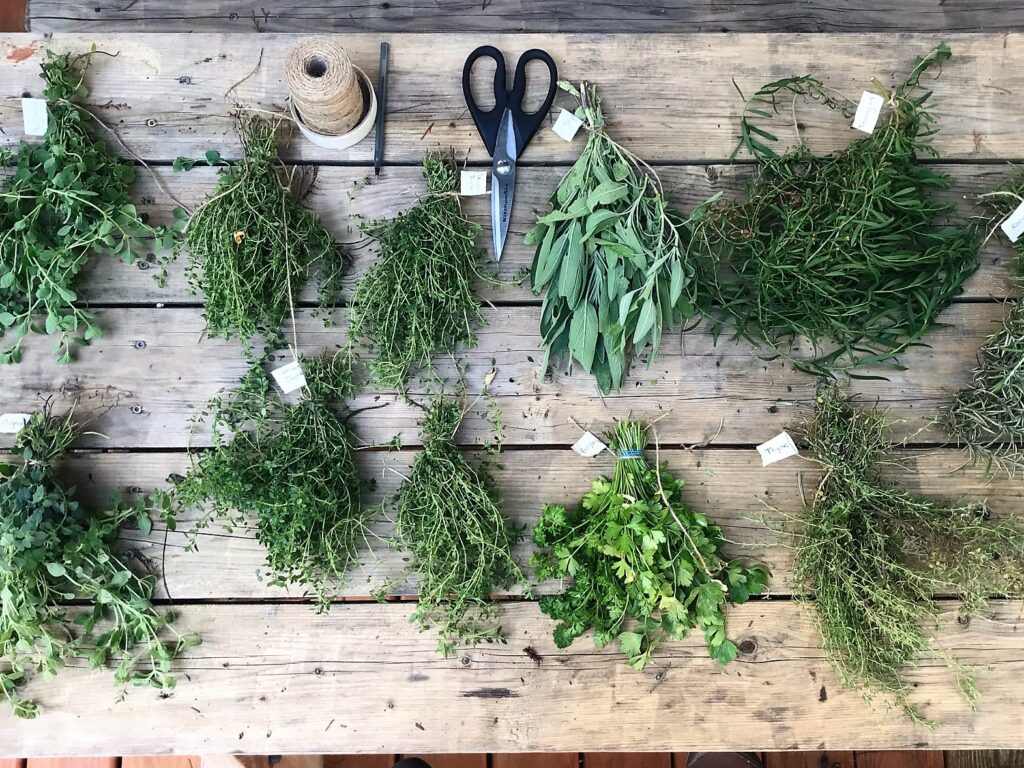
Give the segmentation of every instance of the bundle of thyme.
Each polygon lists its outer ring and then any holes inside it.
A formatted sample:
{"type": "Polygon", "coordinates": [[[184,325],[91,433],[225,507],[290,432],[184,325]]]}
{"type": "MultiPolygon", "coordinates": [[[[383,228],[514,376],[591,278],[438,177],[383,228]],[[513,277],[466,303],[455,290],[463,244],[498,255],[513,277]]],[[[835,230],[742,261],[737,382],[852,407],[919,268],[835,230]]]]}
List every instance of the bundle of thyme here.
{"type": "MultiPolygon", "coordinates": [[[[978,363],[972,374],[971,384],[957,393],[944,415],[945,426],[951,437],[968,450],[972,460],[985,462],[989,470],[998,467],[1011,474],[1024,468],[1024,308],[1018,300],[1012,305],[999,330],[985,341],[978,352],[978,363]]],[[[998,188],[981,196],[980,201],[987,213],[986,221],[996,226],[1008,217],[1024,198],[1024,174],[1018,172],[998,188]]],[[[1019,283],[1024,272],[1020,263],[1024,253],[1024,239],[1015,244],[1017,259],[1015,279],[1019,283]]]]}
{"type": "Polygon", "coordinates": [[[414,460],[411,471],[385,505],[394,511],[398,546],[412,551],[411,569],[417,574],[419,602],[413,617],[423,631],[437,626],[440,652],[448,656],[459,646],[505,641],[500,625],[501,607],[490,599],[495,588],[519,585],[528,595],[529,586],[510,549],[522,539],[522,531],[511,526],[500,510],[500,495],[484,463],[470,463],[455,443],[454,437],[465,415],[459,400],[438,396],[429,404],[422,422],[423,447],[414,460]]]}
{"type": "MultiPolygon", "coordinates": [[[[581,101],[576,113],[590,134],[580,158],[563,178],[550,201],[552,210],[539,218],[535,227],[527,234],[526,243],[538,246],[532,266],[532,289],[537,295],[546,287],[540,328],[546,351],[542,368],[546,371],[550,360],[571,357],[588,373],[593,373],[602,394],[620,388],[632,355],[649,348],[648,364],[657,352],[664,330],[695,314],[696,297],[692,269],[685,257],[688,235],[684,221],[670,209],[660,181],[650,166],[612,139],[606,129],[597,87],[583,83],[579,88],[562,81],[558,85],[581,101]]],[[[702,208],[692,214],[699,218],[702,208]]]]}
{"type": "Polygon", "coordinates": [[[316,216],[303,206],[296,188],[295,169],[288,173],[278,158],[278,137],[282,120],[244,114],[238,119],[244,152],[241,162],[224,170],[212,195],[189,217],[182,246],[190,252],[186,273],[194,292],[204,292],[207,332],[226,338],[236,337],[244,341],[261,334],[274,347],[281,341],[280,330],[300,289],[314,273],[317,279],[321,313],[333,302],[339,290],[345,261],[342,251],[316,216]]]}
{"type": "Polygon", "coordinates": [[[855,104],[810,76],[785,78],[762,87],[746,104],[740,124],[742,146],[752,154],[758,166],[745,201],[715,207],[693,225],[694,250],[703,255],[700,283],[708,286],[719,320],[733,322],[736,335],[790,357],[792,344],[804,336],[812,345],[812,357],[793,361],[797,368],[818,374],[879,362],[890,362],[923,337],[975,269],[980,238],[975,227],[956,225],[953,206],[934,199],[934,191],[948,187],[948,177],[918,160],[919,155],[936,156],[929,139],[937,131],[920,78],[950,58],[950,49],[943,43],[915,63],[908,77],[889,91],[875,80],[875,88],[886,100],[890,111],[873,133],[832,154],[817,156],[803,143],[780,156],[769,145],[777,139],[757,122],[779,114],[782,97],[806,97],[851,118],[855,104]]]}
{"type": "Polygon", "coordinates": [[[192,468],[174,489],[175,502],[183,508],[200,507],[206,511],[193,533],[219,519],[229,525],[246,523],[255,518],[256,538],[265,548],[273,586],[304,584],[316,599],[318,610],[325,610],[368,541],[371,511],[361,506],[361,486],[353,458],[355,436],[333,408],[352,394],[352,374],[347,351],[330,355],[300,360],[307,384],[298,402],[287,401],[269,382],[260,364],[255,362],[237,390],[216,396],[198,418],[209,418],[215,443],[213,450],[195,453],[192,468]]]}
{"type": "Polygon", "coordinates": [[[60,483],[56,466],[79,432],[71,413],[56,417],[47,409],[33,413],[11,449],[18,462],[0,465],[0,692],[19,717],[32,718],[38,713],[38,705],[21,697],[19,690],[36,670],[48,679],[73,658],[83,658],[90,668],[103,667],[110,659],[116,660],[115,682],[172,689],[171,661],[187,648],[198,644],[198,637],[180,635],[171,625],[173,613],[158,611],[152,604],[155,576],[137,574],[113,552],[112,546],[121,526],[133,521],[145,532],[151,525],[145,499],[135,506],[113,505],[110,509],[90,510],[75,500],[74,490],[60,483]],[[68,607],[70,601],[84,601],[84,606],[68,607]]]}
{"type": "Polygon", "coordinates": [[[948,650],[932,649],[932,638],[942,606],[934,596],[949,593],[962,599],[961,616],[980,613],[991,596],[1016,596],[1024,593],[1024,530],[1018,521],[994,519],[983,503],[937,503],[897,489],[879,477],[879,469],[887,460],[889,423],[881,411],[855,409],[833,385],[819,390],[814,414],[805,425],[805,439],[825,473],[809,507],[802,511],[796,549],[795,579],[806,591],[827,656],[845,686],[862,691],[867,698],[883,693],[915,721],[927,722],[909,699],[911,688],[905,674],[932,653],[951,667],[966,698],[973,702],[978,694],[970,669],[958,662],[948,650]]]}
{"type": "Polygon", "coordinates": [[[48,52],[41,66],[48,117],[46,134],[38,146],[22,141],[17,149],[0,148],[0,166],[5,170],[0,181],[0,337],[11,333],[15,343],[0,351],[0,363],[20,362],[23,340],[31,330],[58,338],[56,350],[62,363],[70,362],[76,348],[103,334],[95,315],[82,307],[77,292],[78,276],[93,255],[112,256],[131,263],[134,251],[150,248],[154,240],[164,249],[173,246],[174,235],[166,228],[149,226],[131,203],[130,189],[135,177],[132,164],[120,158],[96,137],[97,122],[89,111],[72,101],[88,94],[83,79],[95,51],[77,56],[48,52]]]}
{"type": "Polygon", "coordinates": [[[495,278],[482,271],[482,252],[474,245],[481,228],[465,219],[457,194],[459,171],[452,157],[432,152],[424,158],[423,171],[428,192],[414,207],[391,220],[372,221],[362,229],[379,243],[378,259],[359,282],[351,302],[349,336],[355,342],[366,342],[374,357],[370,367],[377,386],[400,390],[419,367],[430,368],[433,355],[454,353],[459,346],[469,347],[475,343],[475,329],[484,322],[474,284],[477,279],[497,285],[495,278]]]}
{"type": "Polygon", "coordinates": [[[664,637],[680,640],[696,627],[703,632],[711,657],[723,665],[735,659],[738,650],[725,634],[726,602],[742,603],[765,590],[769,574],[765,567],[726,560],[721,552],[725,541],[720,529],[682,501],[683,481],[671,475],[665,467],[643,458],[649,425],[629,419],[618,422],[606,435],[610,449],[618,455],[612,479],[598,478],[572,514],[560,505],[546,505],[532,535],[540,550],[532,559],[539,580],[570,577],[574,582],[562,595],[541,597],[540,610],[560,622],[553,633],[557,647],[565,648],[586,631],[593,628],[595,645],[602,647],[616,640],[634,668],[643,669],[664,637]]]}

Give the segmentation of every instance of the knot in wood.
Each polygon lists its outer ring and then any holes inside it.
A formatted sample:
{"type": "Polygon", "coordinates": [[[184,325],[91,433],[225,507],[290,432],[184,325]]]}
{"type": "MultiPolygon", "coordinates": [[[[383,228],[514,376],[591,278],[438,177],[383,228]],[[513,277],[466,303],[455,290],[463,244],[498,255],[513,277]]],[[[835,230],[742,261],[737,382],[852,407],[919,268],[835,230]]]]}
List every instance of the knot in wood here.
{"type": "Polygon", "coordinates": [[[747,638],[740,642],[738,648],[740,652],[746,655],[752,655],[757,649],[757,645],[756,641],[750,638],[747,638]]]}

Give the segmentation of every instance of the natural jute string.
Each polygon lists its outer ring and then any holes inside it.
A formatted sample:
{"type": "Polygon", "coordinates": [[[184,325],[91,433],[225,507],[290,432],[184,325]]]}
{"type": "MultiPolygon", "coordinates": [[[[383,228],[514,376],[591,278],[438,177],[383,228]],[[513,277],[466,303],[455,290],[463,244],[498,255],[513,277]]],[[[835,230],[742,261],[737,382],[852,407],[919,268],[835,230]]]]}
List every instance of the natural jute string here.
{"type": "Polygon", "coordinates": [[[359,76],[347,53],[341,45],[331,37],[314,37],[300,42],[290,53],[286,63],[286,77],[291,99],[307,127],[320,134],[336,136],[348,133],[357,125],[365,110],[364,99],[359,76]]]}

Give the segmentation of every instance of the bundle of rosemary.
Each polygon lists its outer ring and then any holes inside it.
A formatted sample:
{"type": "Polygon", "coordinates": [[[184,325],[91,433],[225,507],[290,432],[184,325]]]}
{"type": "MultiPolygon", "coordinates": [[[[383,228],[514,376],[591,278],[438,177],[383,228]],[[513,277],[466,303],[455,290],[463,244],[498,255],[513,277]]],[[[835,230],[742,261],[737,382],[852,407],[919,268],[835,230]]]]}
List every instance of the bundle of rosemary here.
{"type": "MultiPolygon", "coordinates": [[[[546,287],[540,328],[546,350],[543,368],[546,372],[550,360],[570,356],[586,371],[594,374],[602,394],[620,388],[632,355],[649,348],[648,363],[654,358],[664,330],[695,314],[693,271],[685,258],[688,236],[685,222],[670,209],[659,179],[650,166],[613,140],[607,132],[596,87],[583,83],[579,89],[563,81],[558,85],[581,101],[576,113],[590,134],[580,158],[561,181],[550,201],[552,210],[539,218],[535,227],[527,234],[526,243],[538,245],[532,267],[532,288],[537,295],[546,287]]],[[[699,219],[702,208],[692,214],[699,219]]]]}
{"type": "Polygon", "coordinates": [[[819,390],[814,415],[805,423],[805,439],[825,473],[811,503],[799,517],[795,578],[805,589],[829,660],[845,686],[862,691],[868,699],[877,694],[889,695],[913,720],[927,722],[909,699],[911,688],[904,675],[931,652],[951,667],[965,696],[972,702],[978,695],[971,671],[955,659],[949,650],[932,649],[932,634],[942,609],[934,594],[954,594],[962,600],[961,615],[979,614],[990,597],[1024,594],[1024,530],[1018,521],[994,519],[984,504],[946,504],[920,498],[891,486],[878,476],[889,449],[887,418],[876,410],[856,410],[833,385],[819,390]]]}
{"type": "Polygon", "coordinates": [[[474,245],[481,228],[465,219],[457,194],[459,171],[452,157],[432,152],[424,158],[423,171],[427,188],[426,195],[412,208],[393,219],[370,222],[362,227],[379,245],[378,259],[359,283],[351,301],[349,337],[356,342],[366,342],[374,357],[370,367],[376,385],[389,389],[401,389],[419,366],[430,368],[433,355],[454,353],[458,346],[471,346],[475,341],[475,328],[484,322],[474,284],[476,278],[497,285],[495,278],[482,272],[482,252],[474,245]]]}
{"type": "Polygon", "coordinates": [[[233,525],[255,519],[256,536],[265,549],[274,587],[300,583],[313,593],[319,610],[326,609],[350,567],[358,563],[361,546],[368,544],[371,512],[360,501],[361,486],[353,458],[355,436],[334,411],[334,405],[352,395],[352,374],[348,352],[339,353],[301,360],[306,385],[298,402],[287,401],[269,382],[260,364],[255,362],[237,390],[215,397],[197,419],[210,419],[215,449],[195,454],[192,467],[173,492],[180,508],[203,507],[206,513],[193,530],[193,535],[217,519],[233,525]]]}
{"type": "Polygon", "coordinates": [[[158,611],[151,602],[156,578],[138,574],[113,553],[112,546],[121,526],[133,521],[145,532],[151,527],[145,499],[133,507],[119,505],[103,510],[86,509],[75,498],[74,489],[62,486],[55,467],[79,432],[71,413],[57,418],[47,409],[34,413],[19,434],[12,452],[19,462],[0,465],[0,689],[19,717],[32,718],[38,713],[38,705],[21,697],[19,689],[35,670],[50,678],[72,658],[83,658],[91,669],[101,667],[112,658],[117,659],[115,682],[169,689],[175,685],[170,666],[174,658],[199,642],[197,637],[181,635],[170,626],[175,616],[158,611]],[[66,607],[69,601],[82,601],[84,606],[66,607]]]}
{"type": "Polygon", "coordinates": [[[785,78],[762,87],[746,104],[740,124],[741,144],[757,161],[757,174],[747,189],[747,201],[714,207],[693,226],[693,252],[703,254],[699,282],[707,285],[720,320],[734,322],[736,335],[791,357],[790,346],[804,336],[812,344],[812,356],[793,361],[797,368],[818,374],[895,359],[898,354],[921,340],[975,269],[980,240],[976,228],[946,223],[956,219],[953,206],[934,199],[933,192],[948,186],[947,176],[918,161],[918,154],[936,156],[929,139],[936,131],[920,81],[924,73],[950,59],[950,49],[944,43],[916,62],[907,78],[890,91],[875,80],[875,87],[889,106],[888,115],[873,133],[832,154],[817,157],[804,142],[780,156],[768,145],[777,138],[757,122],[779,114],[781,97],[806,97],[850,117],[855,104],[811,76],[785,78]]]}
{"type": "Polygon", "coordinates": [[[769,574],[765,567],[726,560],[721,552],[725,541],[719,528],[682,501],[683,481],[672,476],[656,457],[653,465],[642,456],[647,443],[648,424],[628,419],[617,423],[606,435],[610,449],[618,455],[612,479],[598,478],[572,514],[559,505],[546,505],[532,535],[540,551],[531,558],[539,580],[571,577],[573,583],[562,595],[541,597],[540,610],[560,622],[553,633],[557,647],[565,648],[586,631],[593,628],[595,645],[602,647],[616,640],[634,668],[643,669],[663,638],[681,639],[696,627],[703,632],[711,657],[723,665],[735,659],[738,649],[725,633],[726,600],[741,604],[764,591],[769,574]]]}
{"type": "Polygon", "coordinates": [[[318,286],[321,313],[331,304],[339,291],[345,259],[341,250],[316,216],[301,204],[295,168],[288,173],[278,158],[278,136],[282,119],[243,115],[238,119],[245,158],[223,172],[213,194],[189,217],[182,245],[190,256],[186,272],[193,292],[203,291],[208,332],[226,338],[236,337],[244,341],[261,334],[273,348],[281,342],[280,330],[301,287],[315,273],[318,286]]]}
{"type": "Polygon", "coordinates": [[[0,147],[0,168],[7,169],[0,180],[0,335],[13,334],[14,344],[0,351],[0,363],[20,362],[22,342],[30,330],[58,337],[56,350],[62,363],[70,362],[76,348],[103,334],[94,314],[82,308],[77,293],[78,277],[92,255],[114,256],[131,263],[134,250],[144,249],[156,240],[162,248],[171,248],[174,237],[168,229],[148,225],[131,202],[129,192],[135,176],[132,164],[118,157],[95,135],[98,122],[87,109],[71,101],[87,95],[83,79],[94,52],[75,56],[48,51],[41,68],[48,114],[46,133],[38,147],[23,141],[16,150],[0,147]]]}
{"type": "MultiPolygon", "coordinates": [[[[978,352],[978,366],[973,370],[971,384],[957,393],[944,415],[945,429],[955,441],[966,448],[973,460],[985,462],[989,470],[996,466],[1011,474],[1024,468],[1024,306],[1018,301],[1012,305],[999,330],[985,341],[978,352]]],[[[1010,215],[1024,200],[1024,173],[1017,173],[997,189],[980,196],[980,201],[987,213],[986,220],[996,226],[1010,215]]],[[[1024,254],[1024,240],[1019,240],[1015,246],[1017,252],[1016,279],[1019,283],[1023,272],[1020,261],[1024,254]]]]}
{"type": "Polygon", "coordinates": [[[411,570],[417,574],[419,603],[413,617],[423,631],[437,626],[440,652],[448,657],[461,645],[506,641],[500,627],[501,607],[490,599],[495,588],[518,585],[529,595],[529,586],[510,549],[522,539],[522,531],[511,526],[500,511],[500,495],[484,463],[470,463],[453,440],[465,414],[459,401],[439,396],[428,405],[422,422],[423,447],[414,460],[410,474],[384,505],[394,511],[397,536],[396,544],[412,552],[411,570]]]}

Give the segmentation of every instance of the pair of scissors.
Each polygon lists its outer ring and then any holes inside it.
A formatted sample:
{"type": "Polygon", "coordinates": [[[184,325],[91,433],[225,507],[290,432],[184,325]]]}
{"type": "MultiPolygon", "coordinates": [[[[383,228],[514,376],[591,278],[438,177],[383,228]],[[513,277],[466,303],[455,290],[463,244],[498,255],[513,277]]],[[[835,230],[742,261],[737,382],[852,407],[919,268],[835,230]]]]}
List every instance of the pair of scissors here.
{"type": "Polygon", "coordinates": [[[511,89],[508,88],[505,61],[501,52],[493,46],[480,46],[467,57],[463,72],[463,89],[467,105],[487,149],[493,159],[491,177],[491,221],[495,260],[500,260],[508,231],[514,194],[516,162],[546,117],[555,95],[557,80],[557,69],[554,61],[547,52],[533,48],[522,54],[517,63],[511,89]],[[495,106],[488,111],[480,110],[473,96],[471,86],[471,75],[474,64],[483,57],[494,59],[496,66],[494,81],[495,106]],[[536,112],[526,113],[523,108],[527,82],[526,69],[528,63],[535,60],[546,63],[550,74],[548,92],[542,105],[536,112]]]}

